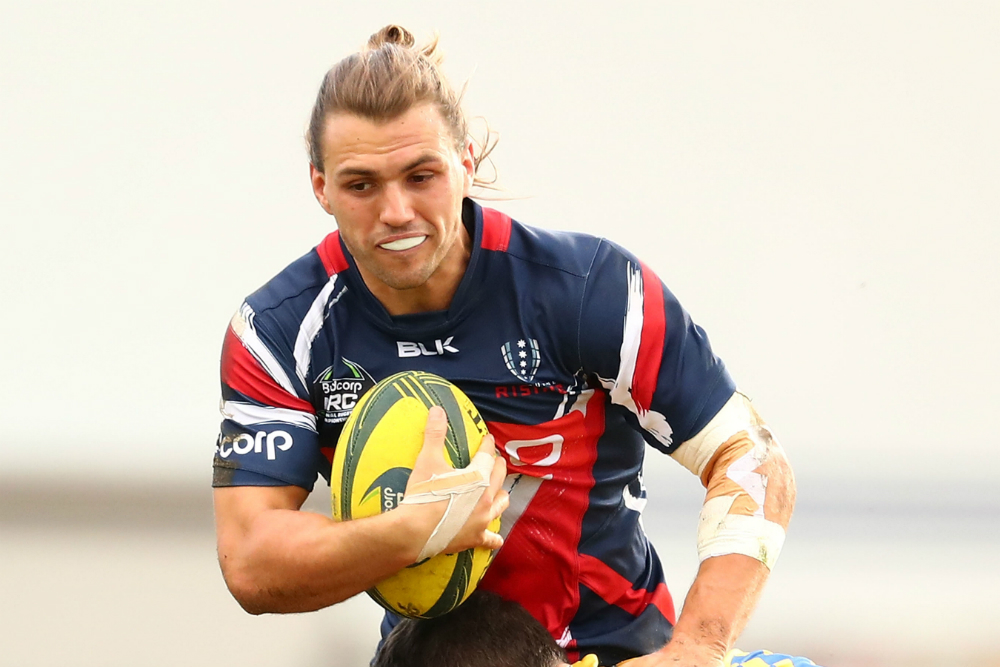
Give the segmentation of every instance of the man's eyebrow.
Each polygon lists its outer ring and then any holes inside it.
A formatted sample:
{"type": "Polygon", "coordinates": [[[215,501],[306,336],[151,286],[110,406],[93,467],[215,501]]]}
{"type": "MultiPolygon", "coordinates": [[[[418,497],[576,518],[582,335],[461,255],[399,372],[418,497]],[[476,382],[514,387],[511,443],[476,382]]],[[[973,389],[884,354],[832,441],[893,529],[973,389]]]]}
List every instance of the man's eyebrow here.
{"type": "Polygon", "coordinates": [[[371,177],[377,173],[372,170],[361,168],[345,168],[343,169],[338,169],[336,173],[336,177],[355,176],[371,177]]]}
{"type": "Polygon", "coordinates": [[[426,154],[420,157],[419,157],[404,167],[401,171],[404,172],[410,171],[424,164],[431,162],[440,162],[441,160],[440,156],[433,154],[426,154]]]}
{"type": "MultiPolygon", "coordinates": [[[[377,172],[373,170],[359,167],[349,167],[337,170],[336,177],[340,178],[357,176],[371,178],[377,176],[377,172]]],[[[417,158],[403,167],[400,171],[401,174],[412,170],[427,163],[436,162],[441,162],[441,157],[435,154],[429,153],[417,158]]]]}

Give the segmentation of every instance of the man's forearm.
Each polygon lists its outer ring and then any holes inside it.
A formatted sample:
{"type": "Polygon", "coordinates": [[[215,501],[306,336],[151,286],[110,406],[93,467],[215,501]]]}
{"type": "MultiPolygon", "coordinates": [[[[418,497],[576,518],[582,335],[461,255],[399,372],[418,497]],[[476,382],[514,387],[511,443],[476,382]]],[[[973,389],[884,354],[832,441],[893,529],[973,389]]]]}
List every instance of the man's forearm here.
{"type": "Polygon", "coordinates": [[[420,542],[408,526],[403,512],[395,511],[367,519],[338,523],[322,515],[294,510],[274,509],[260,513],[249,527],[245,539],[232,542],[232,547],[220,541],[219,558],[229,589],[244,608],[251,613],[285,613],[317,610],[345,600],[365,590],[415,561],[420,542]]]}
{"type": "Polygon", "coordinates": [[[722,660],[745,626],[759,598],[769,571],[763,564],[752,558],[739,554],[731,554],[707,559],[702,563],[697,576],[688,593],[668,647],[671,651],[702,655],[709,659],[722,660]]]}
{"type": "MultiPolygon", "coordinates": [[[[743,629],[757,603],[770,570],[761,559],[737,553],[711,557],[704,560],[690,589],[674,631],[674,641],[702,646],[724,656],[743,629]]],[[[765,480],[766,491],[763,507],[763,518],[787,530],[794,506],[796,492],[793,472],[783,450],[776,441],[767,438],[767,456],[756,470],[765,480]]],[[[729,475],[726,469],[715,469],[711,475],[729,475]]]]}

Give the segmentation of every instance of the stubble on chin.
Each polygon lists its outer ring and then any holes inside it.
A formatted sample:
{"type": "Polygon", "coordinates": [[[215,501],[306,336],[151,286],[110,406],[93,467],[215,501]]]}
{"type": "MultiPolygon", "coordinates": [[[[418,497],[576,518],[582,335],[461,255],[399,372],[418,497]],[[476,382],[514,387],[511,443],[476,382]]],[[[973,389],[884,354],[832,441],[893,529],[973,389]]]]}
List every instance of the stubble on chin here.
{"type": "Polygon", "coordinates": [[[381,284],[394,290],[401,291],[413,289],[421,287],[430,279],[433,274],[435,266],[434,262],[424,262],[417,266],[401,267],[396,269],[376,261],[366,261],[363,267],[360,261],[358,267],[363,269],[363,277],[367,274],[381,284]]]}
{"type": "Polygon", "coordinates": [[[425,284],[430,278],[429,272],[426,276],[425,271],[395,272],[384,271],[380,269],[374,272],[374,277],[381,283],[394,290],[403,291],[418,288],[425,284]]]}

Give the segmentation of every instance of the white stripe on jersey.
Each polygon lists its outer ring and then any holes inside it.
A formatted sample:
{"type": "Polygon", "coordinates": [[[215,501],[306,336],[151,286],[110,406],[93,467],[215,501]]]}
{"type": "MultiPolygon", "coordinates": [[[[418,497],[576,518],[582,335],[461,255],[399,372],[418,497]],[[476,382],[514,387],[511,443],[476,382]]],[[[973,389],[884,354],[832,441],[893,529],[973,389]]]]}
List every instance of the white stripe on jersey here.
{"type": "Polygon", "coordinates": [[[636,415],[641,426],[666,447],[671,444],[672,429],[662,414],[652,410],[641,411],[632,398],[632,386],[642,336],[644,299],[643,290],[643,280],[641,267],[628,263],[628,296],[620,355],[620,364],[617,377],[612,380],[601,378],[602,385],[608,390],[613,403],[624,406],[636,415]]]}
{"type": "Polygon", "coordinates": [[[631,395],[631,389],[640,346],[643,322],[643,310],[644,300],[641,267],[635,267],[630,263],[628,267],[628,292],[627,307],[624,320],[622,343],[620,353],[620,363],[618,375],[611,391],[612,402],[628,407],[635,413],[637,410],[631,395]]]}
{"type": "Polygon", "coordinates": [[[316,432],[316,416],[307,412],[285,408],[261,406],[243,402],[231,401],[225,401],[220,404],[220,411],[224,417],[244,426],[268,423],[281,423],[299,427],[316,432]]]}
{"type": "Polygon", "coordinates": [[[253,323],[254,311],[245,301],[239,311],[233,317],[230,324],[234,332],[240,339],[244,346],[255,358],[276,383],[293,396],[299,397],[290,380],[272,353],[258,336],[253,323]]]}
{"type": "Polygon", "coordinates": [[[336,283],[338,274],[334,274],[320,292],[314,300],[300,325],[296,339],[293,354],[296,365],[296,372],[304,387],[308,386],[306,377],[311,361],[311,347],[324,322],[327,303],[336,283]]]}
{"type": "Polygon", "coordinates": [[[542,479],[529,476],[519,473],[507,475],[501,488],[508,492],[510,500],[508,508],[504,511],[499,535],[506,539],[514,526],[524,513],[542,484],[542,479]]]}

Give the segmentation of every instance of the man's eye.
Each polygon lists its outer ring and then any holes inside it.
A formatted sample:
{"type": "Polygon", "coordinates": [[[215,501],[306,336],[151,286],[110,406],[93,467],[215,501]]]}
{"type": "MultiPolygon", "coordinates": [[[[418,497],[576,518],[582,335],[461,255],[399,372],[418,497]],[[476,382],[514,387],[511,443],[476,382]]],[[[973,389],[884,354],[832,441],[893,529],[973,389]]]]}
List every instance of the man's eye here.
{"type": "Polygon", "coordinates": [[[410,175],[410,181],[417,183],[421,183],[425,182],[429,180],[433,177],[433,174],[429,172],[421,172],[410,175]]]}
{"type": "Polygon", "coordinates": [[[348,185],[347,189],[357,192],[364,192],[371,189],[372,184],[367,182],[356,182],[348,185]]]}

